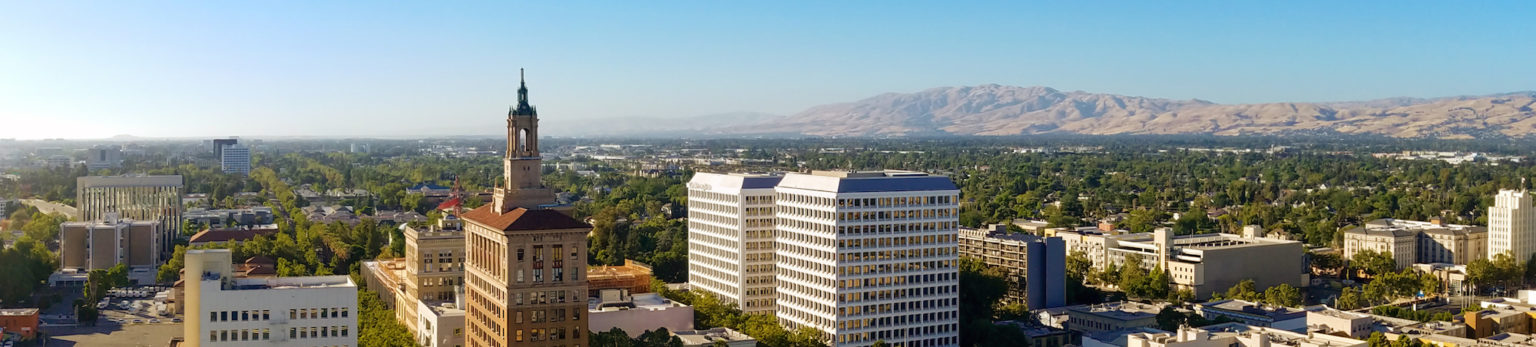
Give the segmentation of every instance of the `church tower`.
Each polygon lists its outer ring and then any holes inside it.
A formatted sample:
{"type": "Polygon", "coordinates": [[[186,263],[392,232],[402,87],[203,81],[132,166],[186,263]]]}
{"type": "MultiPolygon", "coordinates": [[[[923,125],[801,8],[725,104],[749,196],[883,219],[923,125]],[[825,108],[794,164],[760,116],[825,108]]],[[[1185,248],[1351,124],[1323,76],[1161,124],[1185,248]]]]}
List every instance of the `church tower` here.
{"type": "Polygon", "coordinates": [[[518,103],[509,109],[507,117],[507,144],[504,160],[504,181],[494,191],[493,208],[498,214],[505,213],[517,208],[535,209],[542,205],[550,205],[555,203],[555,197],[552,190],[544,186],[541,181],[542,165],[538,144],[538,119],[536,109],[529,104],[525,77],[520,72],[520,87],[518,91],[518,103]]]}

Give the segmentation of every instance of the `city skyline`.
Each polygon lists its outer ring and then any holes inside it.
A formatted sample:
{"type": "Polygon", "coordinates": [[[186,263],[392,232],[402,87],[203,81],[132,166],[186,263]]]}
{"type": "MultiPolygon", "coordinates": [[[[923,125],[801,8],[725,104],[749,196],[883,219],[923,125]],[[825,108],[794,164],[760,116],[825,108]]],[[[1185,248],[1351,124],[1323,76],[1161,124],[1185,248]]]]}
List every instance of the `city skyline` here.
{"type": "Polygon", "coordinates": [[[180,3],[41,3],[8,5],[0,30],[23,34],[0,37],[0,47],[15,54],[0,56],[0,63],[13,68],[0,89],[0,116],[14,122],[0,130],[0,138],[103,138],[121,134],[149,137],[278,136],[376,137],[481,135],[484,121],[515,101],[518,68],[528,68],[533,100],[554,123],[620,117],[682,117],[745,111],[789,115],[812,106],[856,100],[883,93],[993,83],[1175,99],[1198,98],[1223,103],[1356,100],[1489,94],[1536,89],[1526,79],[1536,68],[1519,62],[1536,59],[1536,47],[1512,44],[1531,32],[1529,3],[1430,4],[1309,2],[1277,5],[1194,3],[1160,4],[916,4],[888,7],[859,4],[649,4],[607,3],[568,7],[545,4],[467,4],[448,8],[363,6],[359,3],[253,5],[180,3]]]}

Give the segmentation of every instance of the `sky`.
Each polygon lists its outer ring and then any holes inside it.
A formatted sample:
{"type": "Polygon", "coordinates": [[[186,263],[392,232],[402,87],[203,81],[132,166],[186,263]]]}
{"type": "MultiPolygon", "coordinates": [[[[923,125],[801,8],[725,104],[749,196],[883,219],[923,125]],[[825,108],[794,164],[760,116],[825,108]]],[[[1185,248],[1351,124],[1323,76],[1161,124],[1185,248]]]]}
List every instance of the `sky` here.
{"type": "Polygon", "coordinates": [[[782,1],[543,2],[161,1],[16,1],[0,3],[0,138],[99,138],[123,134],[150,137],[280,136],[395,137],[498,134],[508,105],[515,103],[519,69],[526,68],[531,99],[544,122],[583,122],[622,117],[682,117],[744,111],[791,115],[814,105],[853,101],[883,93],[991,83],[1178,99],[1196,98],[1222,103],[1342,101],[1404,96],[1433,97],[1536,90],[1535,2],[1325,1],[1026,2],[782,1]]]}

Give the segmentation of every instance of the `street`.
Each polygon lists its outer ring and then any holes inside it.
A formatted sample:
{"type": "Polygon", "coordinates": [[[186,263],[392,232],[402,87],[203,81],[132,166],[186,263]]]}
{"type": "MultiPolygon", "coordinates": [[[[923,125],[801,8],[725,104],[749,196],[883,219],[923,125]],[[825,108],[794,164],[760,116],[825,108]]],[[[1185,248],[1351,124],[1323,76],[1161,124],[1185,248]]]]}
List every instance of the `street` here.
{"type": "Polygon", "coordinates": [[[45,213],[58,213],[66,215],[72,219],[77,218],[77,209],[74,207],[62,204],[36,199],[20,199],[21,203],[32,206],[45,213]]]}

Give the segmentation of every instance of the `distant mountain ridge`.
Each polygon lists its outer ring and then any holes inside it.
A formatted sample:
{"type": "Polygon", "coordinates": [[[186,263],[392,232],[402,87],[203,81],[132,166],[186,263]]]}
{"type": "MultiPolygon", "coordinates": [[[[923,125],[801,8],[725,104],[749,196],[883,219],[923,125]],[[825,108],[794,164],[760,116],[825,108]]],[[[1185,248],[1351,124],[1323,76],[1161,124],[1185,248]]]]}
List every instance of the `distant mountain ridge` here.
{"type": "Polygon", "coordinates": [[[731,125],[704,132],[741,135],[762,134],[789,134],[819,136],[1015,135],[1028,134],[1063,133],[1103,135],[1124,134],[1278,135],[1308,133],[1375,134],[1396,137],[1468,138],[1518,137],[1536,134],[1536,92],[1522,92],[1491,95],[1436,98],[1395,98],[1348,102],[1300,103],[1218,104],[1201,100],[1175,100],[1072,91],[1068,93],[1047,87],[1025,87],[990,85],[934,88],[914,93],[887,93],[853,102],[816,106],[791,116],[760,122],[731,125]]]}

